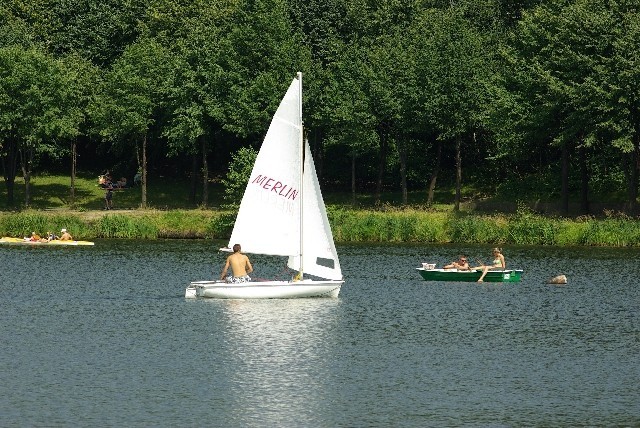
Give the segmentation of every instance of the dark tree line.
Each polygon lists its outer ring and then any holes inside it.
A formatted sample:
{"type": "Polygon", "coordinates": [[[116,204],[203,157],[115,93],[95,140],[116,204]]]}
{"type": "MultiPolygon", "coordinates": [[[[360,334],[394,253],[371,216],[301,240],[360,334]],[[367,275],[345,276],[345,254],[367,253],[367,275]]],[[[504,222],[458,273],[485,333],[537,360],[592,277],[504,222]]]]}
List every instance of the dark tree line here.
{"type": "Polygon", "coordinates": [[[379,201],[388,185],[400,189],[406,204],[408,189],[424,188],[425,204],[432,204],[439,177],[447,170],[454,177],[455,205],[458,209],[465,181],[500,183],[531,179],[552,184],[549,193],[557,193],[567,214],[572,186],[577,186],[582,212],[589,213],[590,191],[595,186],[624,187],[629,213],[637,213],[640,136],[640,19],[637,1],[565,0],[418,0],[373,2],[368,0],[194,0],[87,0],[80,2],[7,0],[0,5],[0,152],[8,202],[13,206],[15,177],[25,177],[25,205],[29,206],[29,179],[42,159],[71,160],[72,203],[78,144],[122,158],[134,157],[143,174],[142,207],[146,206],[146,183],[150,157],[179,160],[192,180],[192,201],[207,206],[209,178],[224,173],[233,154],[249,145],[257,147],[284,90],[297,70],[305,73],[305,124],[323,182],[349,187],[354,199],[357,191],[372,190],[379,201]],[[201,200],[196,202],[196,188],[202,187],[201,200]]]}

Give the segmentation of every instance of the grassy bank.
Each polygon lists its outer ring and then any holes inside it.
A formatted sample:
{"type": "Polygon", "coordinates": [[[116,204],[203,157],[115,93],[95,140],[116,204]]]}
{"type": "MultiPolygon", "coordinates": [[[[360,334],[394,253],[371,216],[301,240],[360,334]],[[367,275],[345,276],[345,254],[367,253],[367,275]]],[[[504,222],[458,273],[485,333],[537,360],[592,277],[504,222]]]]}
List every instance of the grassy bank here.
{"type": "MultiPolygon", "coordinates": [[[[456,214],[451,211],[427,211],[414,209],[358,210],[329,207],[329,216],[336,242],[396,242],[447,243],[475,243],[493,245],[516,244],[520,245],[589,246],[640,246],[640,222],[624,216],[613,216],[603,219],[587,217],[575,219],[552,218],[544,217],[528,212],[513,214],[482,215],[469,213],[456,214]]],[[[76,239],[117,238],[142,239],[174,238],[225,239],[229,237],[235,213],[223,211],[205,210],[125,210],[113,212],[93,211],[82,212],[62,211],[55,212],[39,211],[25,211],[14,213],[0,213],[0,236],[28,236],[33,230],[42,234],[50,230],[57,231],[64,227],[71,231],[76,239]]]]}
{"type": "MultiPolygon", "coordinates": [[[[197,209],[188,199],[189,182],[157,176],[149,178],[148,194],[149,210],[140,210],[140,187],[117,191],[114,197],[115,211],[102,211],[104,192],[97,184],[97,174],[83,172],[76,180],[75,210],[69,210],[69,177],[57,175],[43,175],[32,178],[30,210],[0,212],[0,236],[28,236],[33,230],[41,234],[67,227],[77,239],[115,238],[148,239],[169,238],[228,239],[236,213],[221,210],[223,189],[218,181],[211,181],[209,191],[209,210],[197,209]]],[[[393,208],[395,198],[375,210],[373,200],[358,198],[358,208],[348,208],[351,198],[340,194],[327,194],[325,199],[328,203],[330,220],[336,242],[383,242],[474,243],[494,245],[515,244],[527,245],[640,246],[640,221],[621,215],[610,214],[599,218],[585,217],[570,219],[538,215],[521,206],[515,214],[482,214],[475,210],[453,213],[452,204],[441,203],[427,210],[418,205],[419,197],[412,208],[393,208]]],[[[16,200],[19,204],[24,196],[23,182],[16,180],[16,200]]],[[[0,206],[6,206],[6,192],[0,192],[0,206]]]]}
{"type": "MultiPolygon", "coordinates": [[[[75,182],[75,198],[72,205],[70,194],[70,180],[69,176],[53,175],[40,175],[32,177],[30,189],[30,208],[38,210],[67,210],[73,205],[77,211],[100,210],[105,206],[105,190],[98,186],[98,173],[79,173],[75,182]]],[[[149,178],[147,189],[147,201],[149,207],[157,209],[182,209],[189,210],[197,207],[189,201],[190,182],[185,179],[180,180],[163,177],[154,176],[149,178]]],[[[113,204],[116,208],[128,210],[140,208],[141,199],[141,190],[140,186],[114,190],[113,204]]],[[[5,188],[0,191],[0,209],[24,209],[25,197],[25,191],[24,180],[20,177],[16,177],[14,199],[15,207],[8,207],[5,188]]],[[[219,183],[212,181],[208,189],[211,207],[221,204],[223,188],[219,183]]],[[[202,189],[198,188],[198,196],[202,189]]]]}
{"type": "Polygon", "coordinates": [[[92,212],[52,212],[26,211],[15,213],[0,213],[0,235],[5,236],[29,236],[33,230],[42,234],[48,231],[60,231],[62,227],[68,229],[76,239],[83,240],[102,238],[150,239],[167,238],[221,238],[229,236],[233,219],[229,213],[203,210],[184,211],[180,210],[165,211],[147,210],[127,210],[129,211],[111,212],[96,211],[92,212]]]}
{"type": "Polygon", "coordinates": [[[525,245],[582,246],[640,246],[640,222],[629,217],[619,216],[597,219],[590,217],[571,219],[543,217],[529,212],[520,212],[510,215],[503,214],[483,215],[470,213],[436,212],[428,212],[416,210],[367,211],[333,210],[330,215],[336,242],[411,242],[448,243],[472,243],[498,245],[509,244],[525,245]]]}

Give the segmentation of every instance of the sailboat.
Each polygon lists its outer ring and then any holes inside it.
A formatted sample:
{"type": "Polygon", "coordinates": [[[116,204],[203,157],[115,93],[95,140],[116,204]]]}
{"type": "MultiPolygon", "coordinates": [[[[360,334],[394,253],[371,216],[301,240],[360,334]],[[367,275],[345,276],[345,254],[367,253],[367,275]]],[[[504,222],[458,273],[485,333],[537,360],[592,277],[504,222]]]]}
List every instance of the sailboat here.
{"type": "Polygon", "coordinates": [[[337,297],[344,282],[338,257],[308,142],[303,137],[302,104],[302,73],[297,73],[276,111],[257,157],[241,203],[234,227],[229,241],[228,249],[238,242],[245,253],[272,255],[288,257],[287,266],[298,272],[292,280],[256,281],[234,284],[223,281],[194,281],[186,288],[185,297],[192,298],[196,297],[238,299],[337,297]]]}

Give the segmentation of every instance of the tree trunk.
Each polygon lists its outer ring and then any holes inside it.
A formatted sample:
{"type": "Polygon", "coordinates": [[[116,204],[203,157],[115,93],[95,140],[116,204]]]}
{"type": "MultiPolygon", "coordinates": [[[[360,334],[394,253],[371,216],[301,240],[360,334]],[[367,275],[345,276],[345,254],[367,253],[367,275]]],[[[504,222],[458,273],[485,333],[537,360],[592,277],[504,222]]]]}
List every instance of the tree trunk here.
{"type": "Polygon", "coordinates": [[[191,179],[189,196],[189,200],[192,205],[196,206],[196,200],[198,180],[199,173],[198,172],[198,157],[196,153],[192,154],[191,175],[191,179]]]}
{"type": "Polygon", "coordinates": [[[407,176],[407,152],[406,148],[404,144],[399,144],[398,151],[399,158],[400,164],[400,172],[402,195],[402,201],[403,205],[408,205],[407,176]]]}
{"type": "Polygon", "coordinates": [[[633,216],[637,214],[638,181],[639,172],[638,171],[638,164],[640,161],[639,148],[637,143],[635,140],[633,143],[634,146],[632,152],[629,154],[630,160],[628,180],[627,199],[629,214],[633,216]]]}
{"type": "Polygon", "coordinates": [[[442,142],[438,140],[437,144],[435,164],[431,176],[429,187],[428,189],[427,206],[431,206],[433,202],[435,189],[441,161],[442,149],[442,142]]]}
{"type": "Polygon", "coordinates": [[[351,162],[351,182],[352,206],[356,206],[356,155],[355,151],[356,150],[352,151],[351,162]]]}
{"type": "Polygon", "coordinates": [[[456,141],[456,187],[454,205],[454,209],[457,213],[460,209],[461,189],[462,172],[461,167],[461,138],[457,136],[456,141]]]}
{"type": "Polygon", "coordinates": [[[32,173],[32,164],[34,156],[34,148],[29,148],[25,150],[19,150],[21,161],[21,165],[25,186],[25,207],[29,208],[31,199],[30,190],[30,180],[32,173]]]}
{"type": "Polygon", "coordinates": [[[563,216],[568,216],[569,212],[569,162],[570,156],[568,143],[564,142],[562,146],[562,155],[561,178],[561,212],[563,216]]]}
{"type": "Polygon", "coordinates": [[[636,109],[633,109],[631,113],[631,120],[632,118],[634,132],[632,138],[633,146],[633,150],[631,154],[631,160],[630,171],[628,181],[628,195],[629,215],[636,216],[638,212],[638,206],[637,202],[638,192],[639,170],[640,154],[640,115],[636,109]]]}
{"type": "Polygon", "coordinates": [[[203,135],[201,138],[202,150],[202,168],[203,184],[202,203],[202,207],[206,208],[208,204],[208,186],[209,182],[208,178],[208,160],[207,162],[208,147],[206,139],[203,135]]]}
{"type": "Polygon", "coordinates": [[[77,142],[74,140],[71,144],[71,161],[72,159],[71,168],[71,177],[70,198],[70,207],[75,209],[75,180],[76,176],[77,156],[77,142]]]}
{"type": "Polygon", "coordinates": [[[3,172],[7,191],[7,206],[12,208],[15,204],[15,178],[17,173],[18,159],[17,144],[14,139],[9,139],[5,145],[6,155],[2,157],[3,172]]]}
{"type": "Polygon", "coordinates": [[[581,214],[588,215],[590,210],[589,203],[589,180],[587,160],[587,153],[586,155],[587,148],[582,144],[583,142],[581,140],[581,145],[579,150],[580,158],[581,191],[581,200],[580,204],[581,210],[581,214]]]}
{"type": "Polygon", "coordinates": [[[384,172],[385,168],[386,160],[387,138],[381,130],[380,135],[380,152],[376,185],[375,198],[375,204],[380,206],[381,200],[384,172]]]}
{"type": "Polygon", "coordinates": [[[142,189],[141,208],[146,210],[147,206],[147,160],[146,153],[147,139],[147,135],[145,134],[143,139],[142,150],[142,189]]]}

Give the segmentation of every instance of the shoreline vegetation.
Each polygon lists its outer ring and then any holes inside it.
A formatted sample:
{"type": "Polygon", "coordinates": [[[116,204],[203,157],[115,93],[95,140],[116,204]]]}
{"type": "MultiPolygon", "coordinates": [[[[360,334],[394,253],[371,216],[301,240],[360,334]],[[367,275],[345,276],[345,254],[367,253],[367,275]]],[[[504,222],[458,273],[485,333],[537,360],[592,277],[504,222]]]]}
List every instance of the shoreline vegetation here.
{"type": "MultiPolygon", "coordinates": [[[[509,245],[589,246],[631,247],[640,246],[640,222],[630,217],[612,214],[604,218],[582,217],[572,219],[542,216],[525,209],[513,214],[483,214],[463,212],[426,210],[411,208],[360,209],[340,208],[328,206],[328,214],[336,243],[443,243],[509,245]]],[[[0,235],[18,237],[30,235],[32,230],[42,234],[67,228],[77,240],[89,240],[105,238],[130,239],[228,239],[232,228],[236,213],[231,211],[194,209],[190,210],[123,210],[115,211],[27,210],[19,212],[0,212],[0,235]]]]}
{"type": "MultiPolygon", "coordinates": [[[[640,247],[640,220],[621,213],[613,208],[602,210],[599,216],[561,217],[542,212],[539,206],[530,207],[516,198],[502,199],[516,202],[517,207],[507,210],[498,203],[493,211],[486,211],[486,206],[480,207],[477,199],[467,204],[457,213],[445,186],[437,196],[438,203],[430,207],[421,206],[424,197],[417,193],[410,195],[411,205],[398,208],[398,196],[389,191],[382,205],[377,206],[363,194],[353,207],[350,197],[334,192],[324,194],[335,242],[340,243],[427,243],[486,244],[491,246],[516,245],[640,247]]],[[[237,211],[213,205],[208,208],[196,207],[188,200],[188,181],[156,177],[151,178],[148,188],[148,197],[155,209],[139,209],[141,193],[139,186],[119,191],[114,196],[115,210],[104,211],[104,190],[98,186],[95,174],[85,173],[76,178],[76,197],[73,210],[67,195],[69,191],[69,178],[61,175],[45,175],[32,178],[32,206],[14,211],[0,211],[0,236],[25,237],[35,231],[42,235],[49,231],[59,233],[62,228],[68,229],[76,240],[115,239],[229,239],[237,211]]],[[[210,200],[220,203],[224,200],[224,191],[220,183],[212,182],[209,190],[210,200]]],[[[24,197],[24,186],[16,186],[16,198],[24,197]]],[[[6,205],[5,195],[0,192],[0,206],[6,205]]],[[[526,193],[519,196],[527,198],[526,193]]]]}

